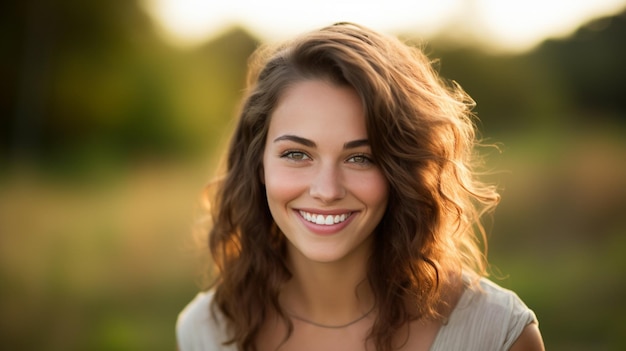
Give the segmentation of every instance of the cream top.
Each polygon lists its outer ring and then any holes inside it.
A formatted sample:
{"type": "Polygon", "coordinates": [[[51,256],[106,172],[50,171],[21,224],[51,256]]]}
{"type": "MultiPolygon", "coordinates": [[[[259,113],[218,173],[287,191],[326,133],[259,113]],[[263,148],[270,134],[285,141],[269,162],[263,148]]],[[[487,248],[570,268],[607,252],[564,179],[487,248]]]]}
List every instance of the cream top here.
{"type": "MultiPolygon", "coordinates": [[[[467,288],[462,295],[450,316],[447,324],[441,327],[430,350],[435,351],[463,350],[472,351],[508,350],[519,336],[526,325],[537,322],[535,314],[521,300],[514,292],[503,288],[484,278],[479,281],[479,287],[467,288]]],[[[176,326],[176,335],[180,351],[237,351],[233,345],[225,346],[221,344],[228,337],[225,328],[224,317],[215,308],[214,319],[210,308],[213,297],[213,291],[199,293],[184,309],[179,315],[176,326]]]]}

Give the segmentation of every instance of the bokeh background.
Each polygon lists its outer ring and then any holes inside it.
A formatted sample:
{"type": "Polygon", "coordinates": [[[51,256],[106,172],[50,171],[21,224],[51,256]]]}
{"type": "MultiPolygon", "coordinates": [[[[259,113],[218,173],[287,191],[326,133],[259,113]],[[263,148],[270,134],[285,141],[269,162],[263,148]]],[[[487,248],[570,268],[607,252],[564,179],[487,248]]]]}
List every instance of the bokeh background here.
{"type": "MultiPolygon", "coordinates": [[[[233,123],[233,118],[244,84],[247,58],[259,43],[273,39],[242,20],[190,41],[178,40],[155,14],[154,2],[123,0],[99,1],[57,0],[53,2],[26,0],[0,4],[0,315],[0,346],[12,350],[175,350],[174,326],[176,315],[200,289],[206,256],[201,238],[192,234],[202,188],[213,174],[233,123]]],[[[497,283],[514,290],[536,311],[548,350],[626,350],[626,9],[622,4],[605,14],[588,17],[568,33],[519,46],[482,41],[474,19],[440,25],[436,31],[395,28],[393,32],[414,43],[426,43],[426,50],[438,63],[442,76],[459,82],[476,101],[482,134],[488,141],[500,143],[501,152],[489,152],[488,166],[502,171],[490,177],[501,186],[503,199],[490,232],[489,256],[497,283]]],[[[299,22],[285,13],[286,22],[299,22]]],[[[319,24],[332,23],[330,16],[319,24]]]]}

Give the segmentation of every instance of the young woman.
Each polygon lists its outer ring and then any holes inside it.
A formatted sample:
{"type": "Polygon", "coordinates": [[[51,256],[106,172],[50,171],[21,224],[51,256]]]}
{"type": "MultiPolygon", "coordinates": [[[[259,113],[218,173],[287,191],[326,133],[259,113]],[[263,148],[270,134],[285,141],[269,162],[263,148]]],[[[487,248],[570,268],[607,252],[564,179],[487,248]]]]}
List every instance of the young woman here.
{"type": "Polygon", "coordinates": [[[423,52],[356,24],[341,23],[300,36],[279,46],[259,50],[254,57],[248,90],[227,156],[226,175],[213,185],[212,216],[209,243],[216,269],[214,286],[196,297],[179,316],[177,330],[179,350],[382,350],[544,350],[535,315],[513,292],[505,290],[484,278],[486,264],[476,237],[483,233],[479,218],[500,200],[494,188],[479,182],[474,175],[476,137],[471,115],[472,101],[458,86],[442,82],[423,52]]]}

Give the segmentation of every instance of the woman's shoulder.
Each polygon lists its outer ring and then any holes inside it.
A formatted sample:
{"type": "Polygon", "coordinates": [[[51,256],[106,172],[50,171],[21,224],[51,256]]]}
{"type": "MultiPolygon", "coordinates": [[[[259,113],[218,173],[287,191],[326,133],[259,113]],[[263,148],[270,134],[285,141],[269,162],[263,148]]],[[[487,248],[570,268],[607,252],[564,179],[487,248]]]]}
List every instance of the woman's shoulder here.
{"type": "Polygon", "coordinates": [[[209,351],[226,350],[230,349],[223,344],[226,339],[226,333],[222,315],[213,305],[214,290],[198,293],[190,303],[179,313],[176,324],[176,333],[179,351],[187,351],[204,350],[209,351]]]}
{"type": "Polygon", "coordinates": [[[500,312],[509,311],[512,313],[522,313],[527,310],[530,311],[528,308],[520,298],[514,291],[504,288],[490,280],[486,278],[480,278],[477,282],[468,286],[464,295],[467,295],[468,300],[474,301],[476,307],[481,306],[493,310],[493,312],[500,311],[500,312]]]}
{"type": "Polygon", "coordinates": [[[451,314],[446,325],[442,327],[436,340],[437,347],[432,350],[456,349],[481,350],[508,350],[529,323],[538,323],[533,311],[527,307],[515,292],[504,288],[485,278],[481,278],[473,283],[468,283],[462,295],[451,314]]]}

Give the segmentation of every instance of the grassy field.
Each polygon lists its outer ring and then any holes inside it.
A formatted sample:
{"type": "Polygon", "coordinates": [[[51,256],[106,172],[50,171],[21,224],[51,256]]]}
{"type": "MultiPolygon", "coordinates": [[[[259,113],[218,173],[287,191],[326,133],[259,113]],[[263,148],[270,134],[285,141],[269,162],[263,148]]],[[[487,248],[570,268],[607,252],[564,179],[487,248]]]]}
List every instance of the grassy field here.
{"type": "Polygon", "coordinates": [[[2,341],[12,349],[33,350],[173,350],[175,346],[173,330],[176,314],[197,290],[197,268],[198,250],[190,234],[193,221],[194,206],[204,180],[198,175],[202,173],[182,166],[154,165],[135,168],[99,184],[64,181],[51,182],[25,174],[14,174],[4,181],[0,197],[1,228],[0,260],[2,327],[2,341]]]}
{"type": "MultiPolygon", "coordinates": [[[[200,239],[193,237],[192,230],[198,195],[211,173],[210,168],[198,163],[137,163],[131,167],[110,170],[106,175],[52,177],[25,168],[6,170],[0,180],[0,341],[8,350],[175,350],[174,326],[176,315],[199,289],[203,256],[200,239]]],[[[537,314],[549,350],[621,350],[626,348],[626,324],[621,320],[626,311],[626,274],[626,163],[626,143],[618,132],[585,133],[581,131],[557,137],[549,133],[506,138],[504,152],[493,160],[497,167],[508,171],[496,177],[503,188],[503,201],[495,216],[495,223],[491,231],[490,260],[501,278],[494,281],[514,289],[537,314]]]]}

